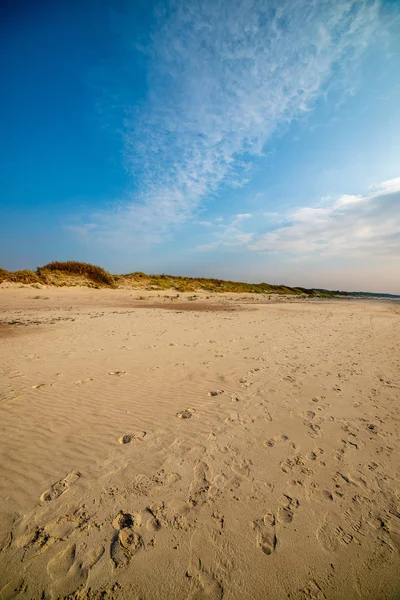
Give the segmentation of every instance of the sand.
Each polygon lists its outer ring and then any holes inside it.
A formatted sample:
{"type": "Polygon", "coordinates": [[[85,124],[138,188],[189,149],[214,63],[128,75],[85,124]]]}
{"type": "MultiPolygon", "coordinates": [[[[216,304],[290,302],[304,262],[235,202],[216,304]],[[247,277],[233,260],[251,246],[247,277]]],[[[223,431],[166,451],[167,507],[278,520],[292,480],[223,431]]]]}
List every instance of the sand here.
{"type": "Polygon", "coordinates": [[[399,476],[400,304],[371,301],[288,301],[241,295],[183,294],[173,300],[161,292],[17,287],[10,285],[0,288],[0,359],[0,598],[48,599],[67,598],[156,600],[361,599],[400,598],[400,485],[399,476]]]}

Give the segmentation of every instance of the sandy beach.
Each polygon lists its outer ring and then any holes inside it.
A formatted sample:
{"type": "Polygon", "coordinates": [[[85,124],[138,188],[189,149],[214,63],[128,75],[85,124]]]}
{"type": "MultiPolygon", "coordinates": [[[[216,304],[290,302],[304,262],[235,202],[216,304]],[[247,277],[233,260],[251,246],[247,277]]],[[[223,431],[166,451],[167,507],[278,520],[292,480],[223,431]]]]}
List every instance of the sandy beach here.
{"type": "Polygon", "coordinates": [[[250,295],[160,292],[7,286],[0,288],[0,425],[0,599],[9,599],[244,600],[270,599],[393,600],[400,597],[400,478],[399,408],[400,386],[400,305],[389,302],[347,300],[293,301],[250,295]]]}

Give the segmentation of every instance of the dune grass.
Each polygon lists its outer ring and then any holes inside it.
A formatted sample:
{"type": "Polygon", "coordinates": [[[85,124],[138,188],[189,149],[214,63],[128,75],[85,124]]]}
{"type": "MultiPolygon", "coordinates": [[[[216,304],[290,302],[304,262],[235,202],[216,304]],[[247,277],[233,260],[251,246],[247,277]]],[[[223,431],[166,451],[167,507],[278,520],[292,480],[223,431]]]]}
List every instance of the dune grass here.
{"type": "Polygon", "coordinates": [[[0,268],[0,282],[7,281],[15,283],[28,284],[42,283],[39,276],[33,271],[29,270],[21,270],[13,272],[8,271],[0,268]]]}
{"type": "Polygon", "coordinates": [[[133,272],[135,273],[114,276],[118,286],[125,287],[134,287],[160,291],[173,289],[179,292],[189,292],[202,291],[222,293],[226,292],[239,293],[272,294],[299,295],[305,294],[309,296],[320,295],[314,290],[309,290],[305,288],[293,288],[282,285],[275,285],[264,283],[255,284],[242,282],[237,282],[218,279],[206,278],[193,278],[181,276],[146,274],[142,272],[133,272]]]}
{"type": "Polygon", "coordinates": [[[37,272],[26,270],[11,272],[0,268],[0,282],[14,282],[24,284],[42,284],[60,287],[81,285],[86,287],[129,288],[164,291],[171,290],[178,292],[193,292],[202,291],[218,293],[238,293],[271,294],[301,296],[330,297],[334,293],[323,290],[317,290],[264,283],[256,284],[209,278],[196,278],[158,274],[148,274],[141,272],[134,272],[129,274],[113,275],[102,268],[88,263],[73,261],[60,262],[54,261],[36,269],[37,272]]]}
{"type": "Polygon", "coordinates": [[[37,268],[37,275],[42,279],[43,283],[62,286],[63,285],[70,285],[74,283],[74,280],[80,284],[86,281],[99,287],[116,287],[114,277],[102,268],[88,263],[73,261],[62,262],[57,261],[46,264],[42,267],[37,268]]]}

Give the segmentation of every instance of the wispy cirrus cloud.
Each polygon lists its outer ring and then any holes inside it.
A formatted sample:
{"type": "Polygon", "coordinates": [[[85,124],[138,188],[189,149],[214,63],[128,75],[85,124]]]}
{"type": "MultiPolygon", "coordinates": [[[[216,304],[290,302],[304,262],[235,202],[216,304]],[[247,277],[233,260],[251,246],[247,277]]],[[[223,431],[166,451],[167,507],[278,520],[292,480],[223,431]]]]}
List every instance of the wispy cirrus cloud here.
{"type": "Polygon", "coordinates": [[[123,128],[125,162],[135,184],[135,190],[114,209],[96,215],[97,233],[103,237],[129,240],[139,234],[150,241],[160,241],[167,232],[189,218],[205,198],[216,194],[222,185],[240,187],[248,182],[254,158],[261,156],[266,143],[278,128],[312,109],[315,100],[334,83],[347,81],[357,60],[365,50],[379,24],[379,0],[272,0],[268,2],[261,0],[200,0],[184,2],[179,0],[160,6],[146,53],[148,61],[148,96],[144,105],[131,107],[123,128]]]}
{"type": "Polygon", "coordinates": [[[193,250],[203,251],[207,251],[225,248],[232,249],[249,244],[255,237],[254,233],[244,231],[240,229],[244,222],[251,220],[255,216],[250,213],[240,213],[233,216],[228,222],[222,223],[219,219],[214,223],[209,222],[209,225],[218,228],[213,230],[212,235],[213,238],[211,242],[198,246],[193,250]]]}
{"type": "Polygon", "coordinates": [[[241,247],[241,251],[252,251],[278,254],[282,257],[286,256],[297,260],[339,257],[348,259],[363,258],[381,258],[399,260],[400,256],[400,176],[372,187],[368,193],[363,195],[344,195],[334,200],[326,201],[323,207],[303,207],[280,216],[285,225],[273,228],[263,235],[241,231],[237,223],[231,223],[222,231],[214,234],[214,239],[210,244],[202,246],[201,250],[211,250],[221,248],[241,247]]]}

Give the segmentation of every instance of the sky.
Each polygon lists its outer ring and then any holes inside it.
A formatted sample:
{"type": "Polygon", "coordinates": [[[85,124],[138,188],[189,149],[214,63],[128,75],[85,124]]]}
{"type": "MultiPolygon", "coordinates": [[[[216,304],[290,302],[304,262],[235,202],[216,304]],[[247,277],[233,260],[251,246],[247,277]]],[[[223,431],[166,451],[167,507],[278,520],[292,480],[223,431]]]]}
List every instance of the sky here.
{"type": "Polygon", "coordinates": [[[141,271],[345,290],[400,293],[400,2],[396,0],[179,0],[153,2],[149,0],[7,1],[0,8],[0,71],[0,266],[12,270],[37,267],[53,260],[78,260],[97,264],[117,274],[141,271]]]}

